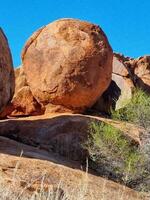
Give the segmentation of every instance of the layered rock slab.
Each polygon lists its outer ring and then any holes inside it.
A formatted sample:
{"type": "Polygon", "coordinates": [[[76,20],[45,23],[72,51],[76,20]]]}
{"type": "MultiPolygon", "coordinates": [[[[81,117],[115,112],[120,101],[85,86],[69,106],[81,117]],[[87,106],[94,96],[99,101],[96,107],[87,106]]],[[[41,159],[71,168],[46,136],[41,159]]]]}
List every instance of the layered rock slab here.
{"type": "Polygon", "coordinates": [[[41,184],[42,182],[42,191],[45,191],[45,193],[49,190],[59,189],[67,196],[67,200],[78,200],[82,197],[87,200],[94,199],[101,200],[102,198],[116,200],[120,200],[120,198],[124,200],[128,199],[133,200],[147,200],[148,198],[144,197],[139,193],[124,186],[94,175],[88,174],[78,169],[77,170],[74,164],[74,169],[67,167],[65,162],[60,159],[59,157],[55,157],[41,150],[36,149],[33,147],[29,146],[1,137],[0,138],[0,144],[2,145],[0,148],[0,166],[1,182],[0,180],[1,189],[9,188],[9,195],[12,191],[12,197],[15,193],[20,194],[21,192],[21,197],[31,195],[35,191],[39,192],[41,189],[41,184]],[[22,155],[23,157],[18,157],[9,155],[7,154],[12,152],[18,154],[20,148],[25,150],[22,155]],[[49,161],[41,160],[50,157],[49,161]],[[29,156],[32,158],[25,158],[24,156],[29,156]],[[9,146],[9,151],[7,150],[9,146]]]}
{"type": "Polygon", "coordinates": [[[89,130],[89,126],[92,121],[98,122],[102,122],[110,124],[115,127],[121,129],[126,138],[132,143],[136,145],[136,146],[141,144],[140,136],[141,132],[138,128],[132,126],[133,125],[116,122],[112,120],[108,120],[104,118],[94,116],[74,114],[65,114],[51,115],[47,115],[32,117],[13,119],[4,120],[0,121],[0,135],[6,137],[19,141],[26,144],[38,147],[44,149],[48,151],[52,151],[56,152],[73,160],[81,160],[79,161],[85,160],[88,155],[88,150],[82,146],[88,139],[89,134],[90,134],[89,130]]]}
{"type": "MultiPolygon", "coordinates": [[[[76,161],[84,166],[87,158],[91,160],[89,168],[94,169],[100,175],[105,177],[106,173],[111,180],[119,181],[123,183],[122,178],[124,175],[120,169],[119,173],[119,177],[117,171],[113,171],[116,166],[120,167],[124,166],[124,162],[125,158],[119,157],[113,157],[113,163],[111,153],[109,150],[109,145],[104,143],[106,151],[103,151],[101,155],[100,158],[106,158],[107,166],[104,159],[100,159],[100,161],[93,163],[91,151],[89,146],[86,145],[91,141],[89,139],[93,133],[90,131],[90,127],[93,122],[98,125],[105,124],[120,130],[120,131],[115,134],[121,134],[123,138],[125,138],[126,142],[129,143],[129,149],[136,149],[141,146],[142,141],[141,139],[143,131],[131,124],[120,122],[115,121],[107,119],[100,117],[85,115],[73,114],[65,114],[45,115],[33,117],[29,117],[16,119],[12,119],[4,120],[0,121],[0,136],[8,138],[24,144],[32,146],[40,150],[44,150],[48,153],[54,153],[58,155],[63,156],[69,160],[76,161]],[[92,166],[96,164],[96,168],[92,166]],[[101,164],[104,167],[100,167],[101,164]]],[[[103,150],[103,146],[99,146],[99,153],[103,150]]],[[[99,138],[103,134],[103,130],[101,130],[99,138]]],[[[135,179],[134,174],[131,180],[135,179]]],[[[118,148],[119,153],[121,151],[118,148]]],[[[115,142],[114,147],[115,149],[115,142]]]]}

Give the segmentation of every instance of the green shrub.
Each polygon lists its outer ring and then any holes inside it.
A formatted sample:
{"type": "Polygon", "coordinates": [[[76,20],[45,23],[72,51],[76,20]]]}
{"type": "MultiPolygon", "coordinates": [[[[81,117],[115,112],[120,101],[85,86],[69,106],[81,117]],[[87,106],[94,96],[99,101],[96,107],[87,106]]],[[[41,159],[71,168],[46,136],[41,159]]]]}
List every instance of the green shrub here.
{"type": "Polygon", "coordinates": [[[142,168],[144,162],[144,158],[138,148],[134,145],[123,135],[121,131],[108,124],[103,123],[91,122],[89,126],[90,135],[88,141],[86,145],[88,148],[90,155],[90,159],[91,163],[89,162],[90,167],[95,168],[100,174],[117,181],[122,182],[127,185],[129,185],[133,180],[138,179],[142,176],[144,172],[144,168],[142,168]]]}
{"type": "MultiPolygon", "coordinates": [[[[143,132],[141,135],[142,146],[141,144],[140,149],[140,150],[144,156],[144,163],[142,167],[141,168],[144,172],[142,176],[142,180],[138,181],[140,182],[138,188],[138,190],[141,190],[150,191],[150,145],[150,95],[149,95],[145,92],[137,88],[133,95],[133,97],[130,103],[126,105],[127,106],[123,108],[116,111],[112,111],[112,118],[117,120],[128,121],[126,122],[131,122],[139,126],[140,126],[144,127],[143,132]]],[[[136,155],[133,154],[132,158],[136,160],[136,155]]]]}
{"type": "Polygon", "coordinates": [[[143,91],[137,88],[133,95],[133,98],[132,98],[130,103],[125,106],[125,107],[120,109],[116,111],[112,111],[112,118],[116,120],[119,120],[131,122],[139,125],[142,126],[147,129],[148,128],[149,130],[150,126],[150,95],[147,94],[143,91]]]}

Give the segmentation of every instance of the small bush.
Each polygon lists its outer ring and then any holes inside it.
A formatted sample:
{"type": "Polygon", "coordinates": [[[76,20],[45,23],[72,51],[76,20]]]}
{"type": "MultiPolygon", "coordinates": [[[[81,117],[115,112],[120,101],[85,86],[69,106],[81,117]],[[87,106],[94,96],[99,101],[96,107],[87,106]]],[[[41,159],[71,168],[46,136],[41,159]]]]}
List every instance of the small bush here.
{"type": "Polygon", "coordinates": [[[135,182],[136,179],[140,179],[145,174],[144,170],[146,170],[142,167],[144,163],[144,157],[136,146],[132,144],[131,143],[122,133],[119,129],[117,129],[110,125],[102,122],[100,123],[92,122],[89,126],[90,135],[88,141],[87,145],[90,155],[90,159],[89,166],[95,169],[99,174],[107,177],[112,179],[113,180],[121,182],[131,187],[132,187],[132,182],[135,182]]]}
{"type": "Polygon", "coordinates": [[[134,93],[130,103],[128,104],[123,108],[116,111],[112,111],[112,118],[118,120],[126,121],[134,123],[144,127],[144,128],[149,129],[150,127],[150,95],[147,94],[143,91],[139,89],[137,89],[134,93]]]}
{"type": "MultiPolygon", "coordinates": [[[[150,95],[149,95],[145,92],[139,89],[137,89],[134,93],[131,102],[128,104],[123,108],[116,111],[112,111],[112,118],[116,120],[118,120],[130,122],[136,124],[136,125],[144,127],[145,130],[144,130],[142,135],[141,136],[142,143],[141,147],[142,155],[143,153],[145,160],[144,165],[145,174],[143,178],[141,186],[140,191],[142,187],[145,190],[150,191],[150,146],[150,95]]],[[[137,157],[134,154],[133,158],[137,157]]]]}

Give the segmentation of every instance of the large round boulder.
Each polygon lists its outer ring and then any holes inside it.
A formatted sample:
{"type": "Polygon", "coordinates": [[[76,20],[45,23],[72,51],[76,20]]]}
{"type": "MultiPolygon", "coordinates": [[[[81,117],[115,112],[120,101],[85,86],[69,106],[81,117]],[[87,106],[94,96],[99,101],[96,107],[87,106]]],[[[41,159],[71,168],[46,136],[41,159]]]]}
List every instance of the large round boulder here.
{"type": "Polygon", "coordinates": [[[35,32],[27,42],[22,53],[22,60],[27,80],[34,97],[41,103],[44,105],[60,105],[64,108],[69,109],[75,112],[81,112],[94,104],[99,96],[106,90],[110,83],[112,71],[112,63],[113,53],[106,36],[99,26],[83,21],[72,19],[61,19],[47,25],[36,32],[35,32]]]}
{"type": "Polygon", "coordinates": [[[7,39],[3,32],[1,28],[0,29],[0,113],[4,110],[5,106],[11,101],[14,91],[15,82],[13,66],[11,54],[8,43],[7,39]]]}

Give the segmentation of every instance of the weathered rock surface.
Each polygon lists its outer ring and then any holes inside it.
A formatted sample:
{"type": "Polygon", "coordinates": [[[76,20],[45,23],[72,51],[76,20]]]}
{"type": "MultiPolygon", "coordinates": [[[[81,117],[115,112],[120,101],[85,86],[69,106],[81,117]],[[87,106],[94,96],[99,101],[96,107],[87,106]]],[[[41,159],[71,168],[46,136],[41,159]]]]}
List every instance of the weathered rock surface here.
{"type": "MultiPolygon", "coordinates": [[[[34,97],[41,103],[44,105],[50,104],[62,106],[64,113],[64,108],[72,110],[72,112],[81,112],[95,103],[97,99],[107,88],[111,81],[112,65],[112,56],[113,58],[112,50],[104,33],[98,26],[85,22],[73,19],[63,19],[54,22],[42,28],[33,34],[26,44],[22,54],[22,60],[27,80],[34,97]]],[[[50,112],[50,105],[49,108],[49,113],[50,112]]]]}
{"type": "Polygon", "coordinates": [[[150,93],[150,56],[145,56],[135,59],[128,57],[122,56],[124,55],[114,53],[113,60],[113,65],[112,80],[108,88],[98,100],[94,106],[92,107],[95,109],[102,112],[109,113],[111,109],[119,109],[123,107],[129,102],[132,97],[133,92],[134,88],[140,88],[145,91],[149,93],[150,93]]]}
{"type": "Polygon", "coordinates": [[[22,65],[20,66],[19,67],[15,69],[15,92],[14,97],[17,93],[17,92],[25,86],[28,86],[25,74],[24,75],[24,71],[22,65]]]}
{"type": "Polygon", "coordinates": [[[127,77],[129,74],[129,72],[126,66],[121,58],[116,54],[114,54],[113,59],[113,71],[112,69],[113,74],[120,75],[118,76],[127,77]]]}
{"type": "Polygon", "coordinates": [[[123,55],[115,54],[115,56],[123,62],[127,69],[128,70],[130,79],[132,80],[136,88],[137,87],[138,87],[150,93],[150,80],[149,82],[150,76],[150,56],[143,56],[135,59],[128,57],[124,57],[123,55]]]}
{"type": "Polygon", "coordinates": [[[37,102],[35,98],[34,98],[29,86],[28,86],[25,74],[24,73],[23,67],[21,65],[21,67],[16,69],[15,72],[15,93],[11,103],[7,108],[7,115],[12,117],[17,116],[30,116],[39,115],[44,113],[44,109],[42,109],[41,105],[37,102]]]}
{"type": "Polygon", "coordinates": [[[0,113],[4,110],[5,106],[10,102],[14,93],[14,86],[15,82],[14,75],[12,59],[11,54],[8,43],[7,39],[3,32],[1,28],[0,29],[0,113]]]}
{"type": "Polygon", "coordinates": [[[8,115],[11,116],[31,116],[43,114],[44,110],[43,112],[40,104],[39,104],[33,96],[31,91],[29,87],[30,86],[24,86],[16,93],[12,101],[12,110],[11,114],[8,115]]]}
{"type": "MultiPolygon", "coordinates": [[[[107,119],[100,117],[85,115],[66,114],[48,115],[37,116],[24,118],[4,120],[0,121],[0,135],[6,138],[1,146],[0,150],[5,147],[6,142],[11,142],[12,147],[18,142],[23,144],[19,147],[18,145],[17,156],[21,150],[26,153],[24,155],[33,157],[30,151],[32,147],[36,148],[34,155],[37,159],[39,151],[43,152],[43,158],[39,155],[41,159],[49,160],[48,156],[54,162],[51,155],[57,155],[64,156],[67,160],[71,162],[74,160],[81,164],[85,165],[86,158],[91,158],[90,152],[85,144],[89,141],[90,132],[89,131],[89,127],[90,123],[94,121],[101,124],[103,122],[121,130],[122,136],[126,138],[129,143],[134,149],[141,146],[142,141],[141,139],[143,130],[138,128],[131,124],[120,122],[115,121],[107,119]],[[27,146],[30,145],[30,148],[27,146]]],[[[119,163],[118,167],[123,165],[122,160],[115,158],[112,163],[110,155],[108,150],[101,155],[106,155],[107,151],[107,159],[109,163],[109,168],[105,165],[99,168],[100,164],[96,162],[97,168],[93,167],[93,164],[90,160],[89,167],[99,173],[99,175],[104,176],[107,174],[110,179],[113,180],[122,182],[122,178],[123,174],[119,174],[120,177],[116,177],[116,173],[114,170],[114,162],[115,164],[119,163]]],[[[6,153],[10,153],[11,149],[11,147],[6,150],[6,153]]],[[[15,155],[13,154],[16,152],[12,150],[11,154],[15,155]]],[[[135,177],[132,177],[133,182],[135,177]]]]}
{"type": "Polygon", "coordinates": [[[130,77],[130,73],[127,67],[124,63],[122,58],[116,54],[114,54],[113,59],[113,63],[112,80],[108,88],[99,99],[93,107],[95,109],[102,112],[109,113],[111,112],[111,109],[117,110],[123,107],[129,103],[132,97],[134,86],[132,79],[130,77]]]}
{"type": "MultiPolygon", "coordinates": [[[[69,114],[65,113],[67,114],[47,115],[38,116],[16,119],[12,119],[4,120],[0,122],[0,136],[6,137],[14,140],[37,148],[42,149],[50,153],[56,153],[63,156],[69,160],[73,160],[78,162],[84,165],[87,158],[91,159],[91,155],[88,147],[86,144],[88,143],[90,134],[89,129],[90,124],[94,121],[101,124],[102,122],[108,124],[121,130],[122,137],[125,138],[134,149],[139,147],[141,144],[142,131],[131,124],[127,124],[94,116],[82,115],[76,114],[69,114]]],[[[90,162],[89,168],[94,169],[99,175],[103,176],[108,175],[109,179],[122,182],[123,184],[122,177],[125,175],[120,171],[117,177],[118,172],[114,171],[114,167],[119,163],[118,166],[122,166],[124,162],[122,159],[114,158],[112,163],[112,157],[109,152],[106,151],[102,153],[102,157],[104,154],[107,158],[107,164],[109,164],[108,168],[105,163],[102,168],[101,168],[99,163],[96,163],[97,168],[93,167],[93,162],[90,162]]],[[[134,180],[134,175],[131,179],[134,180]]],[[[106,149],[108,148],[106,145],[106,149]]]]}
{"type": "Polygon", "coordinates": [[[150,56],[145,56],[134,60],[134,62],[130,62],[131,65],[130,66],[132,70],[134,67],[134,81],[136,86],[139,87],[145,91],[148,91],[146,92],[150,93],[150,56]]]}
{"type": "Polygon", "coordinates": [[[12,198],[14,194],[22,194],[21,196],[27,196],[33,194],[34,191],[40,191],[41,187],[41,183],[43,182],[42,186],[44,191],[52,190],[53,191],[55,187],[58,191],[58,188],[66,194],[68,198],[67,200],[77,200],[81,199],[81,197],[87,200],[94,199],[100,200],[104,198],[106,200],[121,200],[119,199],[126,200],[128,199],[133,200],[149,200],[145,197],[136,192],[135,191],[111,181],[91,174],[87,174],[79,169],[77,164],[72,163],[72,167],[67,166],[68,161],[39,149],[22,144],[6,138],[0,137],[0,159],[1,189],[9,187],[9,195],[10,193],[12,198]],[[15,155],[19,156],[21,153],[22,157],[11,156],[15,155]],[[8,155],[8,153],[11,154],[13,155],[8,155]],[[27,156],[31,159],[25,157],[27,156]]]}
{"type": "Polygon", "coordinates": [[[121,108],[123,107],[131,100],[133,91],[134,89],[134,85],[131,78],[130,79],[130,74],[131,74],[125,63],[123,61],[117,54],[114,54],[113,61],[113,70],[112,79],[116,84],[119,90],[120,90],[120,94],[117,99],[115,108],[116,110],[121,108]]]}
{"type": "Polygon", "coordinates": [[[15,119],[2,120],[0,123],[0,135],[11,138],[18,141],[34,146],[38,146],[49,151],[54,151],[73,160],[78,160],[80,161],[85,160],[88,155],[87,150],[82,145],[87,141],[89,133],[89,124],[93,119],[99,122],[103,121],[107,123],[112,123],[112,126],[122,129],[124,134],[131,143],[138,145],[140,145],[140,131],[132,128],[129,124],[125,125],[122,123],[119,127],[117,122],[113,124],[113,121],[103,118],[85,115],[57,114],[59,115],[45,115],[25,118],[15,119]]]}
{"type": "Polygon", "coordinates": [[[117,85],[116,91],[118,89],[120,92],[120,94],[116,100],[115,98],[115,110],[117,110],[124,107],[125,106],[129,103],[132,98],[132,96],[134,88],[135,88],[133,83],[132,80],[126,77],[123,77],[119,75],[113,74],[112,75],[112,79],[117,85]]]}

